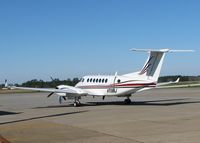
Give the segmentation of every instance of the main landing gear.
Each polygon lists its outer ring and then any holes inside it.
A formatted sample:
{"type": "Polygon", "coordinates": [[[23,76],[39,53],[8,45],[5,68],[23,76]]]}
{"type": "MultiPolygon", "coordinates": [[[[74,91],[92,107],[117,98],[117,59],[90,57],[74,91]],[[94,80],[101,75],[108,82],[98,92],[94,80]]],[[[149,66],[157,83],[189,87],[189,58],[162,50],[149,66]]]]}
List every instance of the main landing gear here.
{"type": "Polygon", "coordinates": [[[75,97],[75,100],[73,105],[75,106],[73,107],[77,107],[81,105],[81,102],[79,101],[80,97],[75,97]]]}
{"type": "Polygon", "coordinates": [[[130,105],[131,104],[131,100],[128,96],[127,99],[124,100],[124,102],[126,105],[130,105]]]}

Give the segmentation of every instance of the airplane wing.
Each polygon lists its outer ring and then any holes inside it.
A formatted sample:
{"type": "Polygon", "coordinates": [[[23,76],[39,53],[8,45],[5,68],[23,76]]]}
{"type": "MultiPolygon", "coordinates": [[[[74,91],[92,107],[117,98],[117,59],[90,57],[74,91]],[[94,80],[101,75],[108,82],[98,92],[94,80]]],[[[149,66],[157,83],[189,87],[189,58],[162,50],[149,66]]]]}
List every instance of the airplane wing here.
{"type": "Polygon", "coordinates": [[[164,88],[168,88],[166,87],[171,88],[168,86],[163,86],[166,85],[177,83],[181,80],[180,79],[179,77],[176,81],[172,81],[168,82],[157,83],[156,87],[146,87],[142,88],[135,92],[140,92],[152,89],[159,88],[159,89],[164,88]]]}
{"type": "Polygon", "coordinates": [[[78,95],[82,96],[83,95],[87,95],[87,93],[81,89],[79,88],[74,87],[65,85],[63,85],[63,87],[57,89],[49,88],[37,88],[23,87],[19,87],[13,86],[9,88],[14,89],[20,89],[25,90],[40,91],[46,92],[57,93],[65,93],[67,94],[65,95],[70,94],[77,96],[75,95],[79,96],[78,95]]]}
{"type": "Polygon", "coordinates": [[[159,83],[157,84],[157,88],[158,87],[171,84],[177,83],[181,80],[180,79],[179,77],[176,81],[165,82],[159,83]]]}
{"type": "Polygon", "coordinates": [[[159,89],[170,88],[181,88],[194,87],[198,87],[199,86],[200,88],[200,84],[187,84],[183,85],[177,85],[167,86],[163,86],[155,87],[159,89]]]}
{"type": "Polygon", "coordinates": [[[200,84],[196,83],[198,84],[191,84],[177,85],[169,85],[170,84],[178,83],[180,79],[179,77],[177,80],[173,82],[173,81],[161,83],[158,83],[156,88],[162,89],[160,88],[164,89],[162,88],[178,88],[191,87],[195,87],[200,86],[200,84]],[[167,85],[168,85],[170,86],[164,86],[167,85]]]}

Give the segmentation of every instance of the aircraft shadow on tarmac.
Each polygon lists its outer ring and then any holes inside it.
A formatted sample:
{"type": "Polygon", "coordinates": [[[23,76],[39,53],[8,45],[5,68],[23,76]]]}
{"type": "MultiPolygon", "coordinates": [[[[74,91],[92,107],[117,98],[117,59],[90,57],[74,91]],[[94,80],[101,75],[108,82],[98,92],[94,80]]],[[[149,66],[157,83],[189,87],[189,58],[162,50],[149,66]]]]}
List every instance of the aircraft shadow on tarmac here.
{"type": "MultiPolygon", "coordinates": [[[[128,105],[124,105],[126,104],[122,101],[111,101],[95,102],[89,102],[81,104],[81,106],[95,106],[112,105],[116,105],[133,106],[172,106],[176,105],[189,104],[200,103],[200,100],[195,100],[194,102],[194,98],[192,101],[190,98],[182,98],[178,99],[174,99],[158,100],[141,101],[133,101],[128,105]]],[[[34,109],[41,108],[58,108],[67,107],[71,107],[74,105],[72,104],[63,104],[61,105],[55,105],[43,107],[37,107],[34,109]]]]}
{"type": "Polygon", "coordinates": [[[40,119],[47,118],[56,117],[69,115],[73,114],[77,114],[87,112],[89,111],[85,110],[83,111],[71,112],[56,114],[50,115],[40,116],[34,117],[23,119],[11,121],[5,122],[0,123],[0,125],[9,124],[15,123],[28,121],[40,119]]]}
{"type": "MultiPolygon", "coordinates": [[[[172,99],[168,100],[162,100],[146,101],[136,101],[132,102],[128,105],[126,106],[169,106],[178,105],[185,104],[200,103],[200,101],[187,101],[187,99],[172,99]]],[[[115,101],[117,102],[89,102],[90,105],[88,106],[94,106],[109,105],[125,105],[124,102],[120,101],[115,101]]]]}
{"type": "Polygon", "coordinates": [[[20,114],[20,111],[19,113],[17,112],[12,112],[4,111],[0,111],[0,116],[11,115],[20,114]]]}

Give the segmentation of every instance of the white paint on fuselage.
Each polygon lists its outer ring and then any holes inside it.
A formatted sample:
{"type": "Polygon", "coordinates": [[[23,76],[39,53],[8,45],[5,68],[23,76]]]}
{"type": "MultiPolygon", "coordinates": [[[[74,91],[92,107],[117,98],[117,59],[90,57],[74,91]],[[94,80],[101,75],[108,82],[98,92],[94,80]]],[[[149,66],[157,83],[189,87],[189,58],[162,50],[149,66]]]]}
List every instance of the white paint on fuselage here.
{"type": "Polygon", "coordinates": [[[90,95],[109,96],[128,96],[133,93],[142,88],[145,86],[153,86],[157,83],[155,83],[149,80],[145,79],[138,80],[138,75],[137,78],[136,78],[128,76],[107,76],[99,75],[96,75],[92,76],[84,76],[81,80],[75,87],[80,88],[86,92],[86,93],[90,93],[90,95]],[[114,90],[113,91],[113,92],[110,91],[114,90]]]}

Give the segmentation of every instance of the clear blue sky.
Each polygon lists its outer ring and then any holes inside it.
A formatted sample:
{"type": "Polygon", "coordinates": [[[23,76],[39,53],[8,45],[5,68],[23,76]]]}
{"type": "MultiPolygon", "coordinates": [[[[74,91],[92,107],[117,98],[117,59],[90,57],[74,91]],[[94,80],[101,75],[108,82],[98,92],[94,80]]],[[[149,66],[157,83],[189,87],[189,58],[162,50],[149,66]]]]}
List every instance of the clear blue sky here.
{"type": "Polygon", "coordinates": [[[128,50],[132,48],[161,48],[184,49],[195,49],[196,53],[185,53],[171,54],[167,55],[162,71],[161,75],[174,75],[178,74],[187,75],[200,75],[200,66],[199,62],[200,58],[199,50],[200,46],[200,1],[196,0],[8,0],[0,0],[0,63],[1,67],[0,74],[0,84],[7,78],[11,82],[21,82],[36,78],[46,80],[50,80],[50,76],[57,78],[64,79],[83,76],[89,74],[114,74],[115,70],[122,74],[138,70],[142,67],[147,55],[143,53],[133,53],[128,50]]]}

